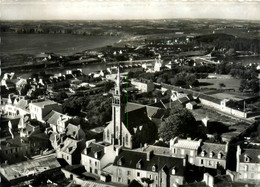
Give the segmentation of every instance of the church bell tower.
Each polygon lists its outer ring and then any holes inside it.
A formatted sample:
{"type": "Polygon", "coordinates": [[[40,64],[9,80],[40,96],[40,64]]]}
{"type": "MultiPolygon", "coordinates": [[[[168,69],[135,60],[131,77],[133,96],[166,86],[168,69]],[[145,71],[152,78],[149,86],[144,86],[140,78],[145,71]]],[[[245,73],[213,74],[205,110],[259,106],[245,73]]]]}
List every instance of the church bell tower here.
{"type": "Polygon", "coordinates": [[[115,91],[113,95],[112,104],[112,112],[113,130],[113,143],[116,144],[121,145],[123,144],[122,139],[122,122],[124,115],[124,105],[122,102],[122,96],[120,88],[120,70],[118,66],[118,72],[116,80],[115,91]]]}

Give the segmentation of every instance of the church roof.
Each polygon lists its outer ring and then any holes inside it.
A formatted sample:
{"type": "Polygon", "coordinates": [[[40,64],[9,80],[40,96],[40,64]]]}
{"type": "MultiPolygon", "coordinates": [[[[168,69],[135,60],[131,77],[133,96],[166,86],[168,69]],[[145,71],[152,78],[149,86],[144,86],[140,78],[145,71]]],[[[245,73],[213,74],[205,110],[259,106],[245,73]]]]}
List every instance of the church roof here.
{"type": "Polygon", "coordinates": [[[127,113],[125,113],[125,117],[123,121],[123,122],[131,134],[135,133],[134,132],[134,128],[140,127],[139,128],[140,131],[142,127],[141,126],[150,124],[151,122],[151,121],[147,116],[147,112],[146,107],[142,107],[142,108],[137,109],[127,113]]]}

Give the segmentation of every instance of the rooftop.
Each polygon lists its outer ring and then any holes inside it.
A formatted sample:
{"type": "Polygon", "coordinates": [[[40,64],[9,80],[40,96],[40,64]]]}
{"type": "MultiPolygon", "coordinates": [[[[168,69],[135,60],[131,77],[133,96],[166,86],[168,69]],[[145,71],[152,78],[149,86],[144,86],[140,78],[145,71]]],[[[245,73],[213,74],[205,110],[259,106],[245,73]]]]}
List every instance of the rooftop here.
{"type": "Polygon", "coordinates": [[[260,149],[242,149],[242,151],[240,157],[240,162],[245,162],[244,160],[245,156],[248,156],[249,158],[249,163],[260,163],[260,149]]]}
{"type": "Polygon", "coordinates": [[[58,104],[57,102],[50,100],[44,100],[46,101],[36,102],[30,103],[37,106],[43,108],[47,105],[51,105],[58,104]]]}
{"type": "Polygon", "coordinates": [[[61,167],[60,166],[59,162],[56,160],[55,155],[50,155],[42,157],[41,157],[38,159],[30,160],[16,164],[4,166],[1,166],[0,171],[3,176],[9,181],[24,177],[26,177],[31,174],[36,175],[48,170],[49,170],[61,167]]]}
{"type": "Polygon", "coordinates": [[[176,169],[176,173],[175,174],[179,176],[183,176],[184,172],[183,159],[181,158],[177,158],[159,155],[154,155],[151,153],[149,162],[147,159],[147,153],[140,152],[127,150],[122,150],[120,154],[116,157],[113,165],[118,166],[118,161],[121,160],[122,162],[121,166],[124,167],[130,168],[137,169],[137,163],[141,163],[141,167],[140,170],[152,171],[152,167],[155,166],[156,168],[156,172],[161,171],[159,170],[165,169],[170,170],[174,168],[176,169]]]}
{"type": "Polygon", "coordinates": [[[191,140],[187,139],[178,139],[178,142],[173,146],[176,147],[180,148],[193,149],[198,149],[201,143],[200,141],[191,140]]]}

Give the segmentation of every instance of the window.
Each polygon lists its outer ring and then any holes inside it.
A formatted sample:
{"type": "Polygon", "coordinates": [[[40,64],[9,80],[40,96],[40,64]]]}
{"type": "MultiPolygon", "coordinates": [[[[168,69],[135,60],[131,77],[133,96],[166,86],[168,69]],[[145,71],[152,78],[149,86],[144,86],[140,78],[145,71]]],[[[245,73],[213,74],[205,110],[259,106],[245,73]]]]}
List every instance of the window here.
{"type": "Polygon", "coordinates": [[[107,140],[111,139],[110,138],[110,134],[108,129],[107,131],[107,140]]]}
{"type": "Polygon", "coordinates": [[[157,166],[155,165],[153,166],[152,167],[152,171],[154,171],[155,172],[157,168],[157,166]]]}
{"type": "Polygon", "coordinates": [[[209,163],[209,166],[213,166],[213,161],[209,161],[208,165],[209,163]]]}
{"type": "Polygon", "coordinates": [[[118,182],[121,182],[121,177],[118,177],[118,182]]]}
{"type": "Polygon", "coordinates": [[[203,161],[205,160],[201,159],[200,161],[200,164],[204,165],[203,164],[205,163],[203,161]]]}
{"type": "Polygon", "coordinates": [[[121,176],[122,175],[122,171],[119,167],[117,171],[118,172],[118,176],[121,176]]]}
{"type": "Polygon", "coordinates": [[[250,159],[246,154],[244,157],[244,161],[247,162],[251,161],[250,160],[250,159]]]}
{"type": "Polygon", "coordinates": [[[97,166],[97,162],[95,162],[95,166],[97,166]]]}
{"type": "Polygon", "coordinates": [[[95,170],[95,174],[98,174],[98,170],[96,168],[95,170]]]}
{"type": "Polygon", "coordinates": [[[129,179],[128,178],[127,183],[130,184],[131,180],[129,179]]]}
{"type": "Polygon", "coordinates": [[[129,176],[131,175],[131,171],[129,169],[127,172],[128,177],[129,176]]]}
{"type": "Polygon", "coordinates": [[[209,157],[212,158],[213,156],[213,152],[210,152],[209,157]]]}
{"type": "Polygon", "coordinates": [[[244,168],[245,171],[248,171],[248,165],[245,165],[244,168]]]}
{"type": "Polygon", "coordinates": [[[172,170],[172,175],[175,175],[176,171],[174,167],[172,170]]]}
{"type": "Polygon", "coordinates": [[[128,134],[126,134],[125,138],[126,136],[126,145],[128,145],[128,140],[129,142],[128,138],[128,134]]]}
{"type": "Polygon", "coordinates": [[[92,173],[92,167],[90,167],[90,173],[92,173]]]}
{"type": "Polygon", "coordinates": [[[89,159],[89,164],[91,164],[91,159],[89,159]]]}
{"type": "Polygon", "coordinates": [[[140,177],[140,172],[137,172],[137,177],[140,177]]]}
{"type": "Polygon", "coordinates": [[[222,155],[222,153],[218,153],[218,159],[221,159],[222,155]]]}
{"type": "Polygon", "coordinates": [[[205,151],[202,151],[201,153],[201,157],[202,155],[204,158],[205,154],[205,151]]]}

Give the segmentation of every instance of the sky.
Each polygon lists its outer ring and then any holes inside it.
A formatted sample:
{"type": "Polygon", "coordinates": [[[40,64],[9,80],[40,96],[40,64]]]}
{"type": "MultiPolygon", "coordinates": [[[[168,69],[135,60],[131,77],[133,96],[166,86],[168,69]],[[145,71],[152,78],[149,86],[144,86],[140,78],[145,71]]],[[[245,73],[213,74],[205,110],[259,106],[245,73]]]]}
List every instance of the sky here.
{"type": "Polygon", "coordinates": [[[260,0],[0,0],[0,12],[1,20],[106,20],[129,19],[157,19],[192,18],[210,18],[231,19],[260,20],[260,0]]]}

